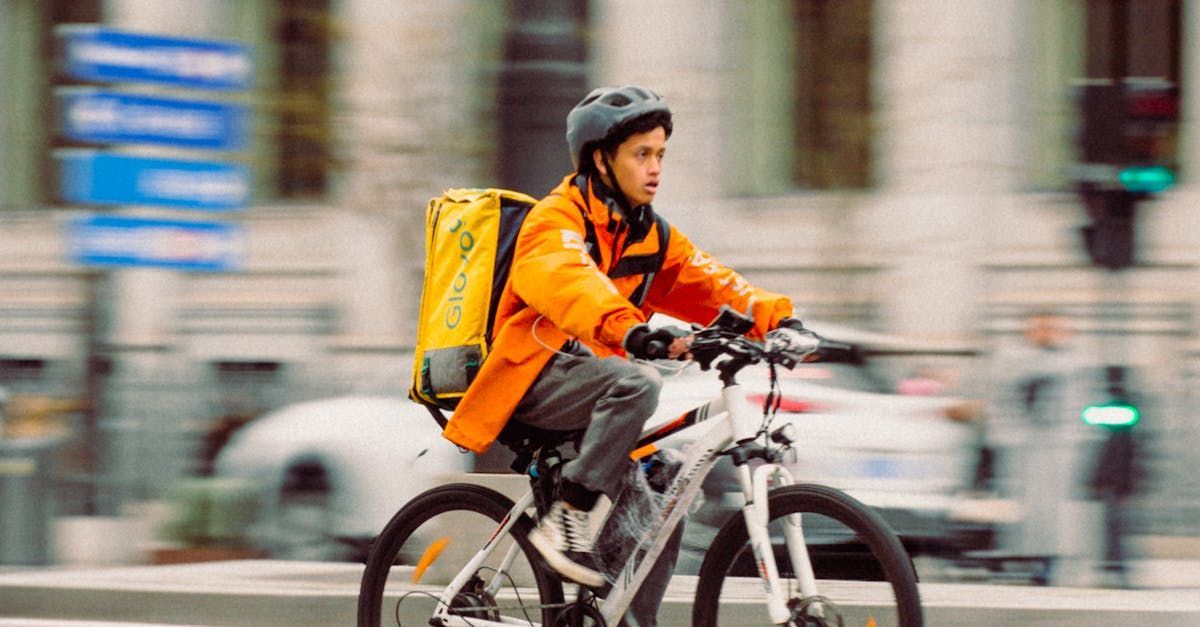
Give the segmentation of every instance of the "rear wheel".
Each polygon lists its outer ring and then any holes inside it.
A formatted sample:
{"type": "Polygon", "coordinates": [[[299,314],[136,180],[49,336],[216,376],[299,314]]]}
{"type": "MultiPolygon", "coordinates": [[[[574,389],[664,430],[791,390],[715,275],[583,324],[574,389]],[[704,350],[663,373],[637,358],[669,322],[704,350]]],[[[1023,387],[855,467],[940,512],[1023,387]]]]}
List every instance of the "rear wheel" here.
{"type": "MultiPolygon", "coordinates": [[[[358,626],[428,624],[446,586],[506,518],[514,502],[494,490],[473,484],[453,484],[435,488],[416,497],[396,514],[374,543],[363,575],[358,602],[358,626]]],[[[496,620],[512,619],[519,622],[552,625],[564,598],[561,582],[545,565],[526,537],[534,524],[527,515],[521,515],[506,536],[499,538],[493,551],[450,604],[453,612],[469,618],[496,620]],[[502,561],[513,546],[517,554],[511,566],[502,570],[502,561]],[[497,589],[489,583],[498,580],[502,584],[497,589]]]]}
{"type": "MultiPolygon", "coordinates": [[[[792,612],[792,626],[853,625],[898,625],[902,627],[921,627],[923,621],[915,570],[898,538],[876,512],[838,490],[818,485],[793,485],[773,489],[769,495],[770,528],[775,558],[789,597],[787,603],[792,612]],[[804,599],[798,592],[793,566],[783,543],[784,516],[801,513],[801,524],[820,585],[820,597],[804,599]],[[861,572],[842,572],[834,575],[817,556],[852,556],[854,563],[865,565],[861,572]],[[829,576],[852,577],[855,581],[825,579],[829,576]]],[[[744,622],[748,612],[760,612],[765,624],[767,620],[760,583],[752,568],[744,571],[745,564],[754,562],[744,518],[739,512],[717,534],[701,565],[693,613],[693,626],[709,626],[734,622],[734,616],[744,622]]]]}

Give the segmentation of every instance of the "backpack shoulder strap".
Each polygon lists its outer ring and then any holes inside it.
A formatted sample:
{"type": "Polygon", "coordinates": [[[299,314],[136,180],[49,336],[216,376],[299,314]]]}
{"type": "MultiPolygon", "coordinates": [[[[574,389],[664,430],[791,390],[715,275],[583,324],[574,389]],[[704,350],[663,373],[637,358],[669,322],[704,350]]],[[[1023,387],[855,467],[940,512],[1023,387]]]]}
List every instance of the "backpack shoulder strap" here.
{"type": "Polygon", "coordinates": [[[647,263],[654,268],[645,274],[643,280],[630,296],[630,301],[636,306],[640,307],[644,302],[653,281],[665,261],[666,252],[670,242],[670,225],[662,215],[655,213],[655,220],[658,239],[658,250],[653,256],[652,263],[647,263]]]}
{"type": "Polygon", "coordinates": [[[595,226],[589,218],[583,208],[579,206],[579,210],[584,223],[585,231],[585,244],[588,251],[598,268],[602,261],[598,238],[596,233],[595,226]]]}
{"type": "MultiPolygon", "coordinates": [[[[658,249],[655,253],[638,260],[637,266],[626,269],[632,273],[644,274],[643,280],[630,296],[630,301],[636,306],[642,306],[651,283],[664,262],[670,236],[670,225],[662,215],[655,213],[655,222],[657,227],[658,249]]],[[[601,263],[601,254],[595,226],[589,218],[584,208],[577,206],[583,220],[585,231],[585,241],[590,255],[598,267],[601,263]]],[[[574,184],[579,187],[586,198],[588,194],[586,177],[581,174],[574,180],[574,184]]],[[[616,265],[609,272],[609,276],[614,276],[613,271],[618,269],[616,265]]]]}
{"type": "MultiPolygon", "coordinates": [[[[585,244],[590,255],[598,267],[600,266],[602,259],[599,247],[599,241],[596,233],[595,226],[589,218],[584,207],[576,205],[579,211],[584,224],[585,232],[585,244]]],[[[579,174],[573,179],[572,184],[579,189],[586,203],[590,193],[588,188],[589,184],[587,177],[583,174],[579,174]]]]}
{"type": "Polygon", "coordinates": [[[655,213],[655,219],[658,230],[659,250],[659,266],[660,270],[665,257],[666,251],[670,241],[670,224],[661,214],[655,213]]]}

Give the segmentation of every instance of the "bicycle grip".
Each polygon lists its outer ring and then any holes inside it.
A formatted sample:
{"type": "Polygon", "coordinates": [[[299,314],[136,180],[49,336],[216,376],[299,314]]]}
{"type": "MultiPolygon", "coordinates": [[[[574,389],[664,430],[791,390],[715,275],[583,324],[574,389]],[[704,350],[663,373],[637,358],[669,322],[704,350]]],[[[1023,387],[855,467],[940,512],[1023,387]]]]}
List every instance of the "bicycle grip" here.
{"type": "Polygon", "coordinates": [[[845,343],[822,340],[820,346],[816,351],[820,361],[839,363],[860,364],[864,362],[864,356],[857,346],[845,343]]]}

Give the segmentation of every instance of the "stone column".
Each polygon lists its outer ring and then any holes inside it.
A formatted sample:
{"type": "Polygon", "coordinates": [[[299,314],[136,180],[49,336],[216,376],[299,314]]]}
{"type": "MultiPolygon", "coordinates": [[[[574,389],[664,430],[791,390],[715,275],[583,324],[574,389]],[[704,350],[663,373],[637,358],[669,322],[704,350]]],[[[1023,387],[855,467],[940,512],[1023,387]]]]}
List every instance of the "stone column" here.
{"type": "MultiPolygon", "coordinates": [[[[400,359],[400,354],[412,345],[415,335],[415,314],[420,285],[413,257],[420,257],[421,246],[414,249],[399,244],[407,238],[406,231],[423,223],[406,224],[393,214],[347,209],[338,213],[333,222],[341,256],[336,267],[340,276],[337,293],[339,307],[338,332],[331,340],[336,364],[343,379],[354,382],[361,392],[391,392],[404,386],[410,365],[407,359],[400,359]]],[[[418,212],[412,211],[412,220],[419,218],[418,212]]]]}
{"type": "Polygon", "coordinates": [[[1139,255],[1161,262],[1180,265],[1181,280],[1178,286],[1191,305],[1192,337],[1164,351],[1163,378],[1174,383],[1178,391],[1161,395],[1157,403],[1167,411],[1156,412],[1145,428],[1157,428],[1162,444],[1156,454],[1155,467],[1160,477],[1149,486],[1153,497],[1159,499],[1163,512],[1158,519],[1168,532],[1194,533],[1200,509],[1200,479],[1194,470],[1200,462],[1200,429],[1191,416],[1196,399],[1194,374],[1200,367],[1200,346],[1195,335],[1195,323],[1200,314],[1200,3],[1185,1],[1182,5],[1182,65],[1181,69],[1182,105],[1180,114],[1179,177],[1176,185],[1153,203],[1144,203],[1139,209],[1139,255]]]}
{"type": "Polygon", "coordinates": [[[730,6],[722,2],[695,3],[688,0],[666,0],[655,2],[636,0],[594,0],[591,25],[596,38],[590,52],[593,71],[592,86],[639,84],[655,90],[666,98],[675,118],[675,130],[669,142],[664,184],[655,202],[674,223],[694,237],[701,238],[712,222],[697,203],[720,197],[723,177],[720,132],[724,106],[729,98],[723,78],[730,59],[722,53],[730,6]]]}
{"type": "MultiPolygon", "coordinates": [[[[105,317],[108,334],[106,344],[113,350],[114,374],[121,376],[142,377],[160,376],[179,365],[172,350],[176,325],[176,309],[182,281],[181,275],[174,271],[136,268],[107,271],[108,285],[103,292],[109,300],[105,317]]],[[[106,0],[103,13],[105,25],[135,32],[178,36],[227,38],[227,30],[222,27],[226,0],[106,0]]],[[[181,216],[180,212],[159,208],[123,208],[114,210],[126,214],[173,218],[181,216]]],[[[136,151],[149,156],[178,157],[180,152],[159,148],[143,148],[136,151]]]]}
{"type": "Polygon", "coordinates": [[[880,186],[873,205],[860,214],[859,239],[878,252],[886,268],[881,281],[884,323],[889,330],[915,336],[957,338],[969,335],[977,319],[973,308],[982,295],[979,264],[989,241],[988,230],[1014,187],[1017,93],[1014,87],[1021,15],[1016,0],[973,0],[956,4],[952,11],[936,0],[890,0],[877,3],[875,64],[878,173],[880,186]]]}
{"type": "MultiPolygon", "coordinates": [[[[1140,207],[1140,242],[1148,242],[1154,247],[1152,253],[1157,260],[1193,264],[1200,263],[1200,193],[1200,39],[1200,23],[1200,6],[1192,2],[1184,2],[1183,6],[1181,42],[1183,46],[1180,83],[1183,92],[1179,122],[1180,133],[1178,151],[1180,166],[1176,185],[1152,203],[1143,203],[1140,207]]],[[[1195,304],[1200,309],[1200,289],[1195,289],[1195,304]]],[[[1138,253],[1143,254],[1146,249],[1144,245],[1138,253]]],[[[1200,285],[1200,281],[1193,281],[1192,285],[1200,285]]]]}
{"type": "Polygon", "coordinates": [[[361,366],[392,364],[395,349],[413,346],[423,270],[424,209],[428,200],[448,187],[495,186],[494,158],[495,132],[494,96],[505,11],[504,3],[455,0],[434,3],[349,0],[339,4],[339,19],[348,31],[340,40],[335,63],[335,124],[338,129],[340,158],[346,165],[338,179],[336,204],[344,214],[338,217],[342,239],[341,326],[335,348],[349,352],[361,366]]]}

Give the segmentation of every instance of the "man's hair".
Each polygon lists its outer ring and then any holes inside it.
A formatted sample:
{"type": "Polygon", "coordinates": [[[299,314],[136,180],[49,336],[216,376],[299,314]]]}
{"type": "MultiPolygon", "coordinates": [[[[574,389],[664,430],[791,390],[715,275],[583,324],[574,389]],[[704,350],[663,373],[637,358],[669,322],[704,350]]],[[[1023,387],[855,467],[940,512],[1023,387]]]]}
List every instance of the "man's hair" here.
{"type": "Polygon", "coordinates": [[[634,134],[649,132],[662,126],[668,139],[673,129],[671,113],[664,111],[653,111],[631,119],[614,127],[605,139],[591,144],[584,149],[585,158],[580,160],[580,170],[584,172],[593,172],[596,168],[591,156],[595,148],[599,148],[610,158],[615,155],[619,146],[634,134]]]}

